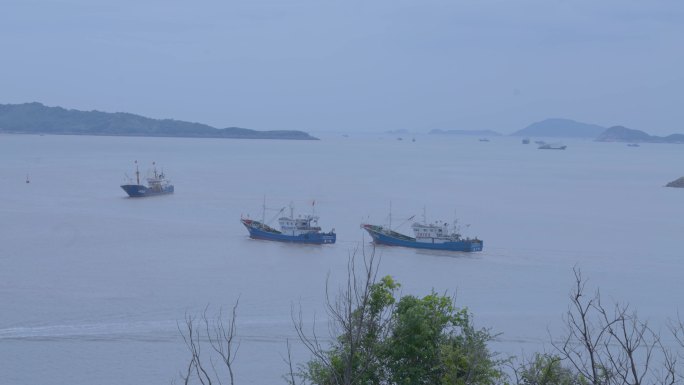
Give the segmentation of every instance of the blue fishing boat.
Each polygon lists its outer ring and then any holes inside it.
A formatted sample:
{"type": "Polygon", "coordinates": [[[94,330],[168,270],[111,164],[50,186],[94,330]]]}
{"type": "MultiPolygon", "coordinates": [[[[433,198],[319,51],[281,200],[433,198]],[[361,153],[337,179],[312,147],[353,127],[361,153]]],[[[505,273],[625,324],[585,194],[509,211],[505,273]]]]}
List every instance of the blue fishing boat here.
{"type": "MultiPolygon", "coordinates": [[[[306,244],[334,244],[336,241],[336,235],[334,229],[326,233],[321,232],[321,228],[318,224],[319,217],[314,215],[307,215],[295,217],[293,212],[293,208],[290,206],[290,216],[285,216],[278,219],[281,230],[276,230],[265,223],[265,219],[259,221],[248,218],[241,218],[241,222],[247,229],[251,238],[255,239],[306,244]]],[[[284,211],[283,207],[277,215],[284,211]]]]}
{"type": "Polygon", "coordinates": [[[374,243],[383,245],[404,247],[420,249],[442,250],[468,252],[477,252],[483,250],[483,241],[476,238],[470,238],[464,237],[457,231],[452,231],[448,223],[436,222],[431,224],[415,222],[412,226],[414,237],[409,236],[398,232],[391,229],[391,225],[386,228],[382,226],[367,224],[362,224],[361,227],[369,233],[372,238],[374,243]]]}
{"type": "Polygon", "coordinates": [[[174,192],[174,187],[166,177],[163,171],[159,173],[156,168],[156,165],[153,161],[153,172],[152,176],[147,178],[147,185],[140,184],[140,174],[137,162],[135,160],[136,168],[136,184],[132,184],[132,183],[121,185],[121,188],[131,197],[143,197],[167,194],[170,194],[174,192]]]}

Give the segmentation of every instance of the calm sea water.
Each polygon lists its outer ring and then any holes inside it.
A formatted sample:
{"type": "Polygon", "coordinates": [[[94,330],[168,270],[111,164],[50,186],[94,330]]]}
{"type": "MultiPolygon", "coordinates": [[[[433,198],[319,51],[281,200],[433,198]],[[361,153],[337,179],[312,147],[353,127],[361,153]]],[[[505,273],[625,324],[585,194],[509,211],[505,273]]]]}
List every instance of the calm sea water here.
{"type": "MultiPolygon", "coordinates": [[[[324,287],[328,273],[334,286],[345,273],[348,254],[369,242],[358,225],[363,222],[385,223],[391,201],[395,226],[426,208],[428,220],[452,220],[456,214],[468,235],[485,239],[485,251],[477,254],[426,253],[408,249],[378,248],[382,271],[401,281],[403,294],[425,294],[432,290],[457,294],[458,304],[474,311],[476,323],[503,333],[496,347],[506,355],[549,349],[547,328],[554,334],[567,304],[574,265],[582,269],[592,288],[599,286],[605,299],[631,302],[644,318],[660,325],[683,309],[684,289],[684,190],[661,187],[684,173],[684,146],[660,144],[631,148],[621,144],[568,141],[567,151],[540,151],[513,138],[497,138],[486,144],[474,138],[418,136],[416,142],[381,135],[343,136],[327,134],[318,142],[2,135],[0,139],[0,384],[168,384],[186,364],[187,356],[176,325],[186,315],[229,306],[239,297],[238,329],[242,342],[235,369],[238,381],[245,384],[282,383],[286,339],[296,338],[290,317],[292,306],[302,306],[306,318],[323,320],[324,287]],[[241,215],[260,217],[264,195],[269,207],[280,208],[292,202],[299,212],[310,212],[313,199],[324,230],[337,229],[338,244],[330,246],[300,246],[250,240],[238,221],[241,215]],[[156,160],[177,186],[175,195],[129,200],[119,187],[136,159],[144,166],[156,160]]],[[[302,362],[309,356],[296,346],[295,357],[302,362]]]]}

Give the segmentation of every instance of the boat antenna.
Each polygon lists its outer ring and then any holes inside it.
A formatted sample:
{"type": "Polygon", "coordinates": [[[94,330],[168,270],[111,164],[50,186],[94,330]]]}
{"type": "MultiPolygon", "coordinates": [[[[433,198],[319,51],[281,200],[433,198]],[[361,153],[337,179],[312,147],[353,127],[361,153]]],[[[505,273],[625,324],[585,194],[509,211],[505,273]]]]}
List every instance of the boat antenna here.
{"type": "Polygon", "coordinates": [[[424,204],[423,209],[423,223],[426,224],[427,224],[426,213],[426,208],[424,204]]]}
{"type": "Polygon", "coordinates": [[[154,160],[153,162],[153,170],[155,179],[159,178],[158,177],[156,166],[156,162],[154,160]]]}
{"type": "Polygon", "coordinates": [[[135,160],[136,170],[136,177],[137,185],[140,185],[139,171],[138,164],[137,160],[135,160]]]}
{"type": "Polygon", "coordinates": [[[292,201],[291,201],[289,205],[290,211],[290,218],[294,219],[294,213],[293,215],[294,205],[292,201]]]}
{"type": "Polygon", "coordinates": [[[389,205],[389,230],[393,229],[392,228],[392,203],[390,200],[389,205]]]}
{"type": "Polygon", "coordinates": [[[312,202],[312,217],[315,217],[315,205],[316,203],[315,198],[312,202]]]}

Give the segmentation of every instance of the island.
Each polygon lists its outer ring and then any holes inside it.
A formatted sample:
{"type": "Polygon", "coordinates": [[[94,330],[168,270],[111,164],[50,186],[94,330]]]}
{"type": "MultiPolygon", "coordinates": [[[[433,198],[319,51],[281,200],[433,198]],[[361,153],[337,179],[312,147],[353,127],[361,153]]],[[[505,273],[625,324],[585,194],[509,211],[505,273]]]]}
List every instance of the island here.
{"type": "Polygon", "coordinates": [[[592,139],[597,137],[607,129],[598,125],[579,122],[570,119],[550,118],[537,122],[533,123],[526,127],[511,134],[512,136],[533,137],[554,137],[577,138],[588,138],[592,139]]]}
{"type": "Polygon", "coordinates": [[[195,138],[265,139],[304,140],[319,140],[303,131],[287,130],[260,131],[238,127],[216,128],[205,124],[169,119],[154,119],[129,113],[110,113],[98,111],[84,111],[46,106],[38,102],[19,104],[0,104],[0,133],[25,134],[93,135],[112,136],[178,137],[195,138]]]}
{"type": "Polygon", "coordinates": [[[667,187],[682,188],[684,188],[684,177],[681,177],[669,183],[665,186],[667,187]]]}
{"type": "Polygon", "coordinates": [[[595,139],[596,141],[603,142],[615,142],[646,143],[684,143],[684,134],[673,134],[665,137],[650,135],[643,131],[628,128],[621,126],[615,126],[608,129],[595,139]]]}

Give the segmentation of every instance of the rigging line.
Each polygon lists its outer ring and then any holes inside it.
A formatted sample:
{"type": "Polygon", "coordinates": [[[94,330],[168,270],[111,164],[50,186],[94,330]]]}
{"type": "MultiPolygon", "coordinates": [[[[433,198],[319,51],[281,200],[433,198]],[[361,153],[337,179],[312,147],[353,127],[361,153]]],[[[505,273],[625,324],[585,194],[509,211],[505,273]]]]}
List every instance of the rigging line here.
{"type": "MultiPolygon", "coordinates": [[[[269,225],[284,211],[286,207],[283,207],[266,223],[265,224],[269,225]]],[[[273,210],[275,210],[274,208],[273,210]]]]}
{"type": "Polygon", "coordinates": [[[405,224],[414,218],[415,218],[415,215],[412,215],[403,222],[398,226],[394,229],[398,229],[397,230],[404,226],[405,224]]]}

